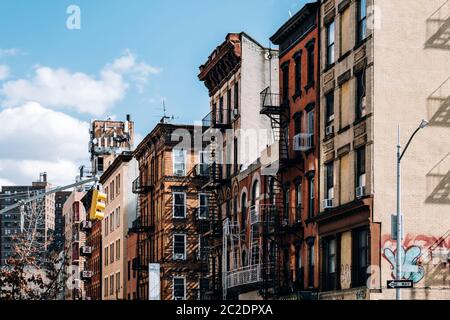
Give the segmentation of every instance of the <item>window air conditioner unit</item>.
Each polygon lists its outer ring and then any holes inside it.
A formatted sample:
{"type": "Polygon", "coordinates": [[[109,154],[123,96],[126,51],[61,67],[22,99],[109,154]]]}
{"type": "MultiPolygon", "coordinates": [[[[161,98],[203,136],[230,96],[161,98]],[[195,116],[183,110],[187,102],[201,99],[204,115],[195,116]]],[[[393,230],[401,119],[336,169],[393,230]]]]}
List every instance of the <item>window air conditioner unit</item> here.
{"type": "Polygon", "coordinates": [[[334,127],[333,125],[329,125],[328,127],[327,125],[325,131],[326,135],[329,135],[333,133],[334,131],[334,127]]]}
{"type": "Polygon", "coordinates": [[[360,186],[356,188],[356,197],[359,198],[363,197],[365,192],[365,188],[364,186],[360,186]]]}
{"type": "Polygon", "coordinates": [[[182,169],[177,169],[175,172],[176,175],[179,176],[183,176],[184,174],[184,170],[182,169]]]}
{"type": "Polygon", "coordinates": [[[174,300],[179,301],[183,300],[185,298],[181,297],[174,297],[174,300]]]}
{"type": "Polygon", "coordinates": [[[331,199],[326,199],[323,201],[323,205],[324,209],[329,209],[333,207],[333,200],[331,199]]]}
{"type": "Polygon", "coordinates": [[[174,254],[174,260],[184,260],[185,256],[184,254],[174,254]]]}

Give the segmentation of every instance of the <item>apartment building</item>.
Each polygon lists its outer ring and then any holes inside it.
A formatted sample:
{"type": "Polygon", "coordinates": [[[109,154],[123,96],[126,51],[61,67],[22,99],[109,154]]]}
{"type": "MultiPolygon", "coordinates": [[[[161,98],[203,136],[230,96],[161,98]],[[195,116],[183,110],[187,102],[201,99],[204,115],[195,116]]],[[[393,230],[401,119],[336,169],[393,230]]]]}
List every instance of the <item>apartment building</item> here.
{"type": "Polygon", "coordinates": [[[133,184],[133,190],[138,196],[139,216],[132,229],[137,235],[137,262],[135,266],[138,284],[137,299],[144,300],[196,300],[200,298],[206,284],[208,264],[201,253],[203,249],[200,228],[210,225],[209,206],[215,207],[213,203],[208,203],[208,196],[202,188],[199,182],[202,178],[200,162],[202,143],[199,148],[195,148],[193,136],[201,138],[201,127],[196,128],[188,125],[174,125],[161,122],[144,139],[133,153],[139,164],[139,176],[133,184]],[[156,267],[156,273],[151,270],[156,267]]]}
{"type": "MultiPolygon", "coordinates": [[[[207,164],[207,177],[203,187],[211,191],[211,197],[209,201],[217,203],[217,210],[211,213],[216,226],[206,232],[205,238],[209,245],[211,254],[209,299],[235,299],[244,295],[258,297],[257,286],[262,286],[265,279],[260,271],[268,257],[263,257],[263,249],[252,259],[248,255],[262,243],[262,234],[249,232],[254,226],[250,218],[250,207],[255,206],[254,200],[260,197],[259,192],[254,198],[250,198],[250,184],[253,177],[265,175],[276,174],[279,149],[278,138],[272,127],[271,119],[259,113],[261,93],[271,89],[278,93],[278,52],[262,46],[248,35],[243,32],[227,34],[226,39],[210,55],[205,63],[200,68],[199,79],[205,84],[210,96],[210,112],[203,120],[204,140],[212,142],[204,152],[204,159],[207,164]],[[243,244],[239,246],[229,240],[236,237],[243,244]],[[243,282],[236,279],[248,279],[243,282]]],[[[253,207],[254,212],[260,212],[259,207],[253,207]]]]}
{"type": "Polygon", "coordinates": [[[107,201],[103,223],[102,232],[102,243],[103,247],[102,264],[103,288],[103,300],[123,300],[127,298],[126,284],[127,268],[127,235],[132,223],[136,216],[136,205],[137,199],[136,195],[132,193],[132,183],[136,178],[138,174],[137,169],[137,163],[131,152],[124,152],[117,156],[108,168],[101,176],[100,182],[107,196],[107,201]]]}
{"type": "Polygon", "coordinates": [[[83,279],[87,278],[88,274],[84,270],[85,257],[80,254],[80,248],[85,244],[85,235],[82,231],[86,226],[86,212],[84,206],[81,201],[85,193],[76,189],[74,189],[70,194],[63,206],[62,211],[65,225],[64,226],[64,246],[66,258],[65,269],[66,280],[65,293],[65,300],[77,300],[86,298],[83,279]]]}
{"type": "Polygon", "coordinates": [[[320,87],[319,72],[319,3],[308,3],[277,30],[270,40],[279,47],[280,79],[280,93],[273,91],[264,94],[260,112],[270,117],[280,131],[280,167],[277,177],[279,181],[272,192],[275,196],[275,201],[279,217],[278,229],[279,263],[281,267],[279,274],[279,297],[288,299],[292,296],[304,298],[317,290],[319,285],[318,252],[319,244],[317,234],[317,226],[314,220],[319,210],[319,199],[318,195],[319,185],[319,124],[321,117],[319,113],[319,91],[320,87]]]}
{"type": "Polygon", "coordinates": [[[55,193],[55,230],[54,230],[52,242],[50,250],[58,253],[62,251],[64,247],[65,227],[63,208],[64,204],[67,200],[71,193],[67,191],[63,191],[55,193]]]}
{"type": "MultiPolygon", "coordinates": [[[[32,234],[30,230],[35,230],[33,238],[33,242],[37,250],[36,254],[43,259],[47,254],[47,250],[50,246],[55,228],[55,195],[53,194],[41,199],[26,205],[22,208],[18,207],[3,214],[0,221],[0,265],[3,266],[7,264],[7,260],[14,255],[14,243],[13,238],[28,234],[32,234]]],[[[0,195],[0,209],[3,209],[19,201],[49,190],[52,186],[47,180],[47,173],[42,173],[38,181],[33,182],[28,186],[3,186],[0,195]]]]}
{"type": "MultiPolygon", "coordinates": [[[[137,300],[137,291],[138,287],[137,276],[137,269],[136,267],[138,262],[137,257],[138,252],[137,241],[137,233],[131,229],[130,228],[126,237],[126,264],[127,262],[125,279],[126,283],[126,300],[137,300]]],[[[136,226],[135,220],[133,222],[136,226]]]]}
{"type": "Polygon", "coordinates": [[[404,299],[448,299],[448,257],[449,223],[448,214],[449,127],[446,115],[450,93],[449,77],[450,73],[448,40],[445,36],[450,15],[449,2],[419,0],[411,2],[380,0],[321,0],[321,60],[321,107],[320,136],[321,146],[320,213],[316,219],[320,241],[321,299],[393,299],[396,291],[387,289],[386,282],[395,278],[396,242],[393,238],[391,216],[396,213],[396,153],[398,125],[400,127],[400,142],[403,147],[424,118],[429,120],[428,127],[417,132],[402,160],[402,208],[404,227],[401,251],[404,255],[402,279],[413,281],[414,289],[402,290],[404,299]]]}
{"type": "MultiPolygon", "coordinates": [[[[93,120],[91,124],[90,133],[89,149],[91,158],[91,168],[90,173],[100,177],[114,162],[117,157],[124,152],[131,152],[134,141],[134,123],[128,114],[125,121],[99,120],[93,120]]],[[[85,270],[86,278],[84,279],[86,288],[86,299],[101,300],[104,294],[102,287],[104,280],[102,277],[102,256],[103,252],[102,233],[102,225],[104,222],[86,217],[84,232],[86,235],[86,245],[81,249],[81,253],[86,256],[85,270]]],[[[87,211],[90,209],[93,189],[90,189],[83,198],[82,201],[87,211]]],[[[117,280],[113,279],[114,287],[117,280]]],[[[106,186],[103,191],[106,191],[106,186]]]]}

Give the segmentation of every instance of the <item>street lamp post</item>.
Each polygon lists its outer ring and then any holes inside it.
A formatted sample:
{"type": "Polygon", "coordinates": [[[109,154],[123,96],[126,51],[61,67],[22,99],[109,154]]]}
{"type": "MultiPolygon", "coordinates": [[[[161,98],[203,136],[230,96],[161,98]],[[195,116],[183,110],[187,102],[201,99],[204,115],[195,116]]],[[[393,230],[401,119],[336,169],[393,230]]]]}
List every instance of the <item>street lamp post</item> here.
{"type": "MultiPolygon", "coordinates": [[[[396,255],[396,280],[401,280],[402,268],[402,250],[401,250],[403,235],[403,220],[401,210],[401,161],[404,155],[412,140],[419,130],[425,128],[428,124],[428,120],[422,120],[422,121],[418,128],[414,132],[409,139],[403,151],[401,150],[400,139],[400,126],[398,126],[397,156],[397,205],[396,212],[397,216],[396,223],[396,248],[397,246],[396,255]]],[[[401,288],[397,287],[396,290],[396,300],[401,300],[401,288]]]]}

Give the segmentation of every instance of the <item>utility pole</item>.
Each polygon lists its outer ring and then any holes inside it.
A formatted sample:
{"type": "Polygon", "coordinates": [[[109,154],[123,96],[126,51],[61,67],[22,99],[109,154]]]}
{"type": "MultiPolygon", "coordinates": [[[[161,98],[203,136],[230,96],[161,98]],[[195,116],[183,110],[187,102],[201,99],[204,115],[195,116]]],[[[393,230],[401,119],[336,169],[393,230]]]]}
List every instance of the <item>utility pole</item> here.
{"type": "MultiPolygon", "coordinates": [[[[424,128],[430,123],[426,120],[422,120],[422,121],[418,128],[414,132],[409,139],[403,151],[401,150],[400,139],[400,126],[398,126],[397,156],[397,195],[396,199],[397,203],[396,212],[397,219],[396,220],[396,235],[397,233],[396,242],[396,280],[401,282],[402,278],[402,257],[403,249],[402,251],[403,229],[403,219],[401,211],[401,161],[404,155],[412,140],[419,130],[424,128]]],[[[401,292],[401,288],[397,287],[396,290],[396,300],[402,300],[401,292]]]]}

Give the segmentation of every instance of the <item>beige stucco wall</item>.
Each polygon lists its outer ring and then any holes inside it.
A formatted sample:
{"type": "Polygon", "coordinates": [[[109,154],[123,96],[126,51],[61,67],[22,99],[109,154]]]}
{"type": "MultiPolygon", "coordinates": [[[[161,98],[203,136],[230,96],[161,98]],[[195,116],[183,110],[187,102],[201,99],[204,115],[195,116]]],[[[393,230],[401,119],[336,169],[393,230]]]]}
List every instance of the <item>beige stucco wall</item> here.
{"type": "MultiPolygon", "coordinates": [[[[374,159],[373,163],[374,179],[374,210],[375,222],[381,222],[382,249],[395,249],[395,244],[388,239],[391,231],[390,216],[396,210],[396,147],[397,123],[401,126],[400,144],[405,145],[408,138],[417,127],[422,119],[431,118],[436,111],[429,112],[428,97],[450,77],[450,50],[435,48],[425,48],[427,24],[427,18],[442,5],[443,0],[416,0],[412,1],[394,0],[376,0],[374,9],[376,20],[374,34],[374,159]]],[[[403,290],[404,298],[441,298],[450,299],[449,268],[440,262],[448,260],[438,258],[431,263],[425,256],[428,248],[442,236],[446,237],[440,253],[448,255],[450,222],[450,200],[448,196],[431,204],[426,199],[433,193],[436,183],[450,173],[449,153],[450,149],[450,122],[446,124],[439,126],[433,124],[418,133],[402,161],[402,202],[405,226],[404,231],[405,235],[404,246],[412,260],[416,249],[423,259],[424,273],[423,279],[415,284],[415,290],[403,290]],[[441,166],[433,169],[439,173],[434,178],[430,177],[430,171],[442,160],[441,166]]],[[[392,279],[391,266],[386,257],[381,257],[381,285],[385,288],[387,280],[392,279]]],[[[372,293],[370,298],[393,298],[396,291],[383,289],[381,294],[372,293]]],[[[442,91],[442,97],[450,97],[450,83],[442,91]]],[[[450,17],[450,6],[446,7],[442,16],[450,17]]],[[[419,274],[415,274],[416,280],[423,277],[419,274]]],[[[433,250],[434,256],[438,255],[438,250],[433,250]]]]}

